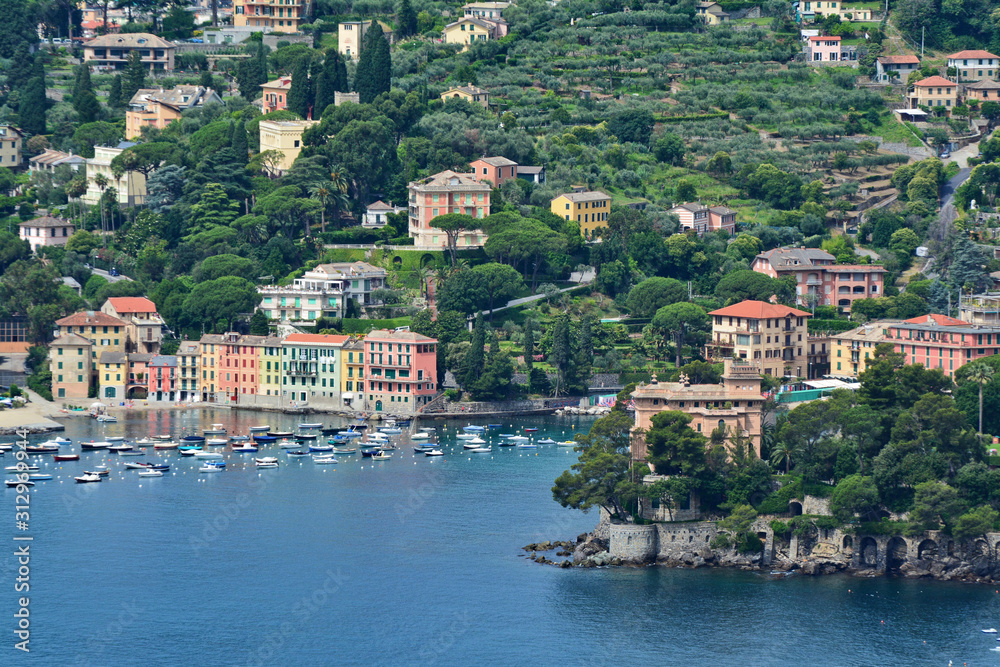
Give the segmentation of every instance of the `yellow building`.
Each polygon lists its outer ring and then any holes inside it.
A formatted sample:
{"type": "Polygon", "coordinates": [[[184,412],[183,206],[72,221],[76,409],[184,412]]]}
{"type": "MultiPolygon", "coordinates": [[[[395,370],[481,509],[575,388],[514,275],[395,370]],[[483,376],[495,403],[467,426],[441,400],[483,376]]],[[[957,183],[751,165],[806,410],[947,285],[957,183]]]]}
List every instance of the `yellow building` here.
{"type": "Polygon", "coordinates": [[[22,150],[23,136],[18,128],[8,125],[0,125],[0,166],[6,167],[12,169],[16,169],[20,167],[22,163],[22,150]]]}
{"type": "Polygon", "coordinates": [[[820,20],[829,15],[838,15],[844,21],[872,21],[872,10],[867,8],[847,6],[837,0],[804,0],[800,5],[800,13],[807,18],[811,16],[818,20],[820,20]]]}
{"type": "MultiPolygon", "coordinates": [[[[359,59],[365,34],[372,24],[372,20],[348,21],[338,24],[338,51],[343,57],[355,60],[359,59]]],[[[390,26],[383,22],[377,22],[382,29],[383,33],[390,46],[393,42],[393,32],[390,26]]]]}
{"type": "Polygon", "coordinates": [[[70,334],[75,334],[92,342],[91,353],[91,365],[96,366],[97,360],[102,352],[126,352],[127,334],[128,323],[120,319],[99,311],[82,311],[55,321],[57,338],[70,334]]]}
{"type": "Polygon", "coordinates": [[[259,386],[258,395],[269,396],[281,396],[281,358],[282,350],[280,337],[268,336],[258,348],[258,367],[259,386]]]}
{"type": "Polygon", "coordinates": [[[858,378],[861,373],[865,372],[868,362],[874,358],[875,347],[886,340],[890,326],[901,324],[901,320],[875,320],[852,330],[831,335],[830,369],[829,374],[836,377],[858,378]]]}
{"type": "Polygon", "coordinates": [[[696,6],[697,15],[707,26],[716,26],[721,24],[730,20],[730,15],[724,11],[720,4],[716,2],[705,1],[707,2],[699,2],[696,6]]]}
{"type": "Polygon", "coordinates": [[[611,196],[599,191],[586,191],[563,194],[551,200],[550,209],[552,213],[561,217],[566,220],[579,222],[581,233],[587,239],[591,239],[598,228],[607,226],[607,221],[610,210],[611,196]]]}
{"type": "Polygon", "coordinates": [[[807,377],[808,312],[782,305],[752,300],[747,300],[707,313],[712,319],[712,338],[706,345],[706,350],[715,362],[722,357],[751,361],[762,368],[764,374],[780,377],[807,377]]]}
{"type": "Polygon", "coordinates": [[[468,49],[474,42],[484,42],[496,38],[496,26],[489,22],[479,19],[468,17],[464,17],[446,26],[443,30],[443,38],[445,43],[463,45],[463,51],[468,49]]]}
{"type": "Polygon", "coordinates": [[[945,106],[949,112],[958,103],[958,84],[936,75],[924,79],[913,84],[913,91],[909,96],[909,108],[945,106]]]}
{"type": "Polygon", "coordinates": [[[310,120],[300,121],[271,121],[263,120],[259,122],[260,142],[260,151],[275,150],[282,152],[283,156],[275,168],[280,172],[288,171],[302,150],[302,134],[307,129],[318,122],[310,120]]]}
{"type": "Polygon", "coordinates": [[[117,352],[105,352],[100,355],[97,364],[97,375],[99,387],[98,397],[103,401],[110,404],[123,400],[127,397],[127,386],[128,360],[126,354],[117,352]]]}
{"type": "Polygon", "coordinates": [[[93,347],[91,340],[75,333],[63,333],[54,339],[49,349],[50,369],[52,376],[52,392],[54,398],[87,399],[94,365],[90,351],[93,347]]]}
{"type": "Polygon", "coordinates": [[[200,369],[201,373],[200,386],[201,400],[215,402],[218,393],[219,399],[224,398],[224,394],[219,391],[219,386],[221,378],[221,374],[217,376],[221,366],[220,358],[224,348],[225,337],[217,334],[206,334],[199,340],[200,350],[200,369]]]}
{"type": "Polygon", "coordinates": [[[341,390],[345,405],[349,398],[352,402],[356,394],[360,400],[364,381],[364,343],[362,338],[356,338],[345,343],[341,351],[342,370],[341,375],[341,390]]]}
{"type": "Polygon", "coordinates": [[[446,101],[451,98],[457,98],[464,99],[471,103],[479,104],[485,108],[489,107],[489,96],[488,92],[475,86],[470,83],[466,86],[454,88],[445,91],[441,96],[442,101],[446,101]]]}

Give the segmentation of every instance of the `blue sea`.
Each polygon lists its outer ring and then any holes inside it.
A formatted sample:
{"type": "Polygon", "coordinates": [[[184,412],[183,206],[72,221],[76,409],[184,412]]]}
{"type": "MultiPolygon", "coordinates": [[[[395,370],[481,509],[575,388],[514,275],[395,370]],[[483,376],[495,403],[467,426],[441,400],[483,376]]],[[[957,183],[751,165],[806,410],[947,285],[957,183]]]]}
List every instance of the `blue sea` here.
{"type": "MultiPolygon", "coordinates": [[[[563,509],[550,497],[553,479],[576,460],[573,449],[542,445],[537,451],[496,447],[497,434],[537,426],[536,438],[567,439],[588,428],[593,418],[556,416],[509,422],[489,435],[493,454],[466,454],[456,436],[464,422],[423,422],[416,426],[436,426],[446,457],[414,455],[407,435],[393,437],[402,446],[392,460],[378,463],[347,455],[336,466],[291,459],[272,446],[256,454],[280,457],[279,469],[256,470],[251,455],[226,451],[227,471],[213,476],[196,472],[201,463],[172,451],[127,459],[107,452],[84,452],[79,462],[53,463],[50,457],[34,457],[57,479],[39,483],[31,493],[30,655],[15,650],[15,542],[15,491],[3,489],[0,516],[8,545],[0,562],[2,665],[399,665],[404,664],[927,665],[996,665],[1000,655],[989,651],[1000,643],[980,629],[1000,626],[1000,594],[994,588],[950,583],[878,579],[783,577],[719,570],[673,570],[662,568],[560,569],[527,561],[522,545],[548,539],[572,539],[593,527],[598,516],[563,509]],[[124,461],[162,460],[173,466],[164,478],[139,478],[124,461]],[[100,484],[76,485],[71,478],[101,462],[111,465],[111,478],[100,484]]],[[[137,438],[167,432],[178,438],[218,421],[237,434],[258,423],[294,431],[296,416],[196,408],[184,411],[138,411],[107,427],[81,416],[68,420],[65,435],[75,442],[117,435],[137,438]]]]}

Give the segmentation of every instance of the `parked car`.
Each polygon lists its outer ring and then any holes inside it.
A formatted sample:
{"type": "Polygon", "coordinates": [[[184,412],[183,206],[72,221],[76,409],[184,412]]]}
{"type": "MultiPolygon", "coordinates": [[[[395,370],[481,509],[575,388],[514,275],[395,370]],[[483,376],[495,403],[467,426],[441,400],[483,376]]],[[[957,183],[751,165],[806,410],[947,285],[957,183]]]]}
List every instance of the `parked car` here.
{"type": "Polygon", "coordinates": [[[111,267],[109,274],[110,276],[114,276],[116,277],[121,275],[115,267],[111,267]]]}
{"type": "Polygon", "coordinates": [[[950,152],[946,151],[945,151],[941,153],[939,157],[942,159],[947,159],[951,157],[951,156],[950,152]]]}

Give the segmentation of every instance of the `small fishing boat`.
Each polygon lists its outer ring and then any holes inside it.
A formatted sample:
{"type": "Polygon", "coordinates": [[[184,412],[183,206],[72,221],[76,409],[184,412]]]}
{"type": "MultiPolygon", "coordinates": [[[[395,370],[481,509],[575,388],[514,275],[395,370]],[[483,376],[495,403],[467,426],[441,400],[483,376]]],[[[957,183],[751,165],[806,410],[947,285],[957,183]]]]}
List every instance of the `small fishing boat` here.
{"type": "Polygon", "coordinates": [[[477,438],[478,437],[474,434],[468,433],[465,433],[461,434],[457,434],[456,437],[458,439],[465,440],[469,440],[477,438]]]}
{"type": "Polygon", "coordinates": [[[309,445],[309,452],[331,452],[333,449],[333,445],[309,445]]]}
{"type": "Polygon", "coordinates": [[[466,442],[467,443],[463,443],[463,448],[469,450],[477,448],[481,446],[482,442],[478,443],[466,442]]]}
{"type": "Polygon", "coordinates": [[[294,439],[301,441],[309,441],[316,440],[319,436],[316,434],[296,434],[294,439]]]}
{"type": "Polygon", "coordinates": [[[209,437],[205,441],[205,446],[225,446],[228,442],[228,438],[209,437]]]}
{"type": "Polygon", "coordinates": [[[331,455],[325,456],[313,457],[314,463],[319,464],[337,464],[338,460],[331,455]]]}
{"type": "Polygon", "coordinates": [[[423,440],[430,439],[431,435],[426,432],[418,432],[411,435],[411,440],[423,440]]]}
{"type": "Polygon", "coordinates": [[[336,454],[348,455],[356,453],[358,449],[350,448],[343,448],[333,447],[333,453],[336,454]]]}
{"type": "Polygon", "coordinates": [[[225,467],[216,465],[208,465],[206,464],[199,468],[199,473],[219,473],[225,471],[225,467]]]}
{"type": "Polygon", "coordinates": [[[478,447],[471,450],[472,453],[491,453],[492,451],[491,447],[478,447]]]}
{"type": "Polygon", "coordinates": [[[270,429],[270,425],[259,425],[257,426],[253,426],[249,427],[249,432],[254,433],[267,433],[270,429]]]}
{"type": "Polygon", "coordinates": [[[171,468],[169,464],[152,464],[149,469],[153,470],[162,471],[167,471],[171,468]]]}
{"type": "Polygon", "coordinates": [[[469,425],[463,427],[463,431],[469,433],[481,433],[486,430],[483,426],[475,425],[469,425]]]}
{"type": "Polygon", "coordinates": [[[179,443],[167,441],[162,441],[154,444],[154,449],[163,450],[177,449],[179,447],[179,443]]]}
{"type": "Polygon", "coordinates": [[[376,454],[371,456],[372,460],[376,460],[381,461],[389,460],[393,457],[391,454],[381,451],[376,454]]]}
{"type": "Polygon", "coordinates": [[[478,437],[475,437],[467,441],[467,445],[468,444],[478,445],[485,444],[486,441],[478,437]]]}
{"type": "Polygon", "coordinates": [[[263,434],[253,434],[253,440],[260,443],[275,442],[277,439],[277,437],[263,434]]]}
{"type": "Polygon", "coordinates": [[[259,448],[255,446],[251,445],[243,445],[241,446],[232,448],[232,452],[258,452],[259,448]]]}
{"type": "Polygon", "coordinates": [[[438,449],[432,449],[432,450],[425,452],[425,456],[430,457],[434,457],[445,456],[444,452],[438,449]]]}
{"type": "Polygon", "coordinates": [[[522,443],[517,445],[517,448],[526,449],[537,449],[537,445],[533,443],[522,443]]]}
{"type": "Polygon", "coordinates": [[[23,465],[16,465],[12,466],[7,466],[4,470],[8,473],[35,472],[39,471],[39,467],[30,465],[25,466],[23,465]]]}
{"type": "Polygon", "coordinates": [[[112,415],[99,415],[95,418],[98,422],[107,423],[117,423],[117,418],[112,415]]]}
{"type": "Polygon", "coordinates": [[[181,438],[181,442],[186,443],[205,443],[205,437],[197,435],[188,435],[181,438]]]}
{"type": "Polygon", "coordinates": [[[144,470],[138,473],[138,477],[162,477],[164,472],[157,470],[144,470]]]}
{"type": "Polygon", "coordinates": [[[133,446],[130,444],[119,444],[117,445],[113,445],[109,447],[109,451],[115,452],[128,451],[133,449],[133,446]]]}
{"type": "Polygon", "coordinates": [[[102,450],[109,449],[112,445],[112,443],[107,441],[91,441],[89,442],[83,442],[79,443],[82,450],[102,450]]]}
{"type": "Polygon", "coordinates": [[[515,437],[515,434],[503,433],[499,434],[500,439],[501,438],[510,438],[515,437]]]}
{"type": "Polygon", "coordinates": [[[119,451],[118,454],[120,456],[141,456],[145,455],[145,451],[140,450],[129,449],[131,450],[119,451]]]}
{"type": "Polygon", "coordinates": [[[376,432],[368,433],[368,439],[371,441],[389,441],[389,435],[382,432],[376,432]]]}
{"type": "Polygon", "coordinates": [[[119,442],[124,442],[126,437],[122,436],[109,436],[105,438],[105,440],[112,443],[119,442]]]}
{"type": "Polygon", "coordinates": [[[154,446],[155,448],[156,442],[153,438],[142,438],[134,442],[134,445],[142,447],[145,446],[154,446]]]}
{"type": "Polygon", "coordinates": [[[198,459],[222,459],[223,455],[218,452],[196,451],[193,456],[198,459]]]}
{"type": "Polygon", "coordinates": [[[304,422],[297,425],[298,429],[318,429],[322,428],[323,424],[318,422],[312,423],[314,422],[304,422]]]}
{"type": "Polygon", "coordinates": [[[403,432],[400,428],[394,427],[384,427],[379,429],[378,428],[379,432],[383,433],[387,435],[399,435],[403,432]]]}
{"type": "Polygon", "coordinates": [[[361,452],[363,458],[369,458],[373,457],[382,450],[376,449],[362,449],[361,452]]]}
{"type": "Polygon", "coordinates": [[[414,446],[413,449],[416,453],[424,453],[435,450],[433,446],[414,446]]]}
{"type": "Polygon", "coordinates": [[[537,444],[544,445],[557,444],[556,441],[550,438],[545,438],[538,441],[537,440],[537,444]]]}
{"type": "Polygon", "coordinates": [[[268,435],[278,438],[285,438],[292,437],[293,433],[290,431],[268,431],[268,435]]]}
{"type": "Polygon", "coordinates": [[[194,448],[180,448],[179,452],[181,456],[192,457],[197,453],[202,450],[194,448]]]}
{"type": "Polygon", "coordinates": [[[539,428],[535,427],[524,427],[524,432],[530,433],[537,432],[539,428]]]}
{"type": "Polygon", "coordinates": [[[61,436],[57,436],[53,438],[52,437],[51,441],[56,443],[63,444],[72,444],[72,439],[66,438],[61,436]]]}
{"type": "Polygon", "coordinates": [[[165,441],[170,441],[172,437],[168,434],[160,434],[158,435],[151,436],[156,440],[165,441]]]}
{"type": "Polygon", "coordinates": [[[54,479],[52,474],[46,473],[38,473],[34,474],[29,474],[29,481],[45,481],[54,479]]]}
{"type": "Polygon", "coordinates": [[[508,441],[518,443],[522,442],[526,442],[530,439],[525,436],[515,435],[508,438],[508,441]]]}
{"type": "Polygon", "coordinates": [[[228,438],[232,442],[245,442],[249,441],[250,437],[249,435],[233,435],[228,438]]]}
{"type": "Polygon", "coordinates": [[[257,467],[278,467],[279,462],[276,457],[262,457],[260,458],[255,458],[255,463],[257,467]]]}
{"type": "Polygon", "coordinates": [[[101,482],[102,480],[101,476],[95,473],[88,473],[74,478],[77,483],[90,483],[101,482]]]}
{"type": "Polygon", "coordinates": [[[28,454],[49,454],[59,451],[59,446],[57,445],[48,446],[44,445],[27,445],[24,451],[28,454]]]}
{"type": "Polygon", "coordinates": [[[509,440],[505,440],[498,443],[499,447],[515,447],[516,443],[509,440]]]}
{"type": "Polygon", "coordinates": [[[287,456],[295,457],[299,457],[308,456],[309,454],[308,452],[300,450],[291,451],[290,450],[285,452],[287,456]]]}
{"type": "Polygon", "coordinates": [[[349,430],[347,431],[343,431],[337,435],[346,438],[357,438],[362,436],[361,432],[353,430],[349,430]]]}
{"type": "Polygon", "coordinates": [[[152,464],[147,462],[130,462],[125,464],[125,469],[129,470],[136,469],[140,470],[144,469],[148,469],[152,468],[152,464]]]}
{"type": "MultiPolygon", "coordinates": [[[[579,444],[575,441],[561,441],[556,443],[557,446],[562,447],[574,447],[579,444]]],[[[548,444],[546,443],[540,443],[543,444],[548,444]]]]}
{"type": "Polygon", "coordinates": [[[298,449],[301,443],[296,442],[288,440],[283,440],[278,443],[278,447],[284,449],[298,449]]]}
{"type": "Polygon", "coordinates": [[[80,458],[79,454],[53,454],[53,461],[72,461],[79,460],[80,458]]]}
{"type": "Polygon", "coordinates": [[[218,435],[225,434],[226,430],[223,424],[219,424],[211,424],[210,428],[203,429],[203,434],[207,436],[210,435],[218,435]]]}

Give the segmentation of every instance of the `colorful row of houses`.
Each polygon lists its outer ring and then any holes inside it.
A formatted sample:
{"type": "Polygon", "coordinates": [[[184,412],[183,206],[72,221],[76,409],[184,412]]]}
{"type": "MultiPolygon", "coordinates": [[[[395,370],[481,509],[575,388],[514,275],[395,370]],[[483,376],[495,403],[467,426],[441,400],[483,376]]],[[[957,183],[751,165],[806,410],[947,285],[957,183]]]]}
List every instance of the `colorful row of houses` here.
{"type": "Polygon", "coordinates": [[[175,355],[161,355],[162,320],[148,298],[110,298],[101,311],[82,311],[56,321],[56,336],[48,350],[55,399],[84,399],[93,395],[110,404],[140,398],[152,403],[207,402],[246,407],[268,408],[307,407],[319,410],[382,412],[392,414],[414,414],[437,395],[437,340],[404,330],[377,330],[363,336],[294,333],[283,337],[243,335],[235,332],[205,335],[198,341],[183,341],[175,355]]]}

